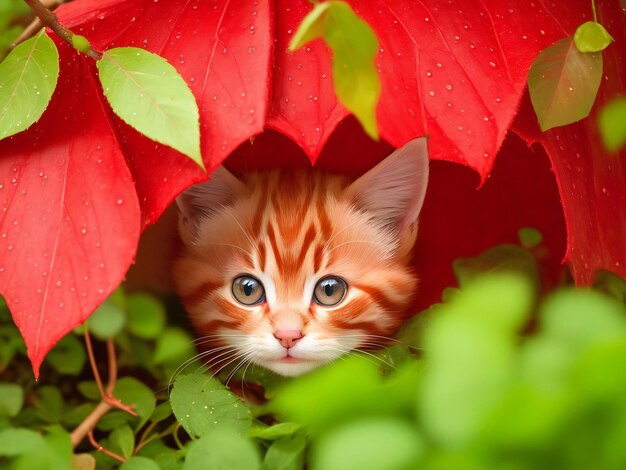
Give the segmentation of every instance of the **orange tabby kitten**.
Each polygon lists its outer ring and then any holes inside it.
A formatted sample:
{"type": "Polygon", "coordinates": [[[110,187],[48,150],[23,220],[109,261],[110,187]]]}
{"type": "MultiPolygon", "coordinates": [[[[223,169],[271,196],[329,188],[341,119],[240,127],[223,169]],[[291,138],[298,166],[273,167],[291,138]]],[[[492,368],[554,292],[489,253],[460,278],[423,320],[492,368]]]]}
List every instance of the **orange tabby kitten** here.
{"type": "Polygon", "coordinates": [[[417,220],[424,198],[428,176],[427,140],[420,138],[407,143],[353,183],[344,177],[311,170],[277,170],[246,174],[240,180],[221,166],[208,182],[193,186],[179,197],[179,229],[184,246],[182,254],[174,268],[177,290],[196,328],[213,350],[213,366],[238,361],[258,364],[285,376],[299,375],[334,359],[351,350],[380,344],[382,338],[393,335],[406,318],[417,282],[409,263],[417,232],[417,220]]]}

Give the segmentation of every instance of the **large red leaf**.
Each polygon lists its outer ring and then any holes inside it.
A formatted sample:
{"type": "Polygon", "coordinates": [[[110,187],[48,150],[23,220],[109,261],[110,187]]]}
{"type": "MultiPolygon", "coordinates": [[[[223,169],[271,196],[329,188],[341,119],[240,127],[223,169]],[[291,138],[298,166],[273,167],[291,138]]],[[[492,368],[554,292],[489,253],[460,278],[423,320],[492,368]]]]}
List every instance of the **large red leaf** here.
{"type": "Polygon", "coordinates": [[[139,234],[139,207],[133,182],[117,140],[104,111],[103,103],[89,59],[77,57],[69,46],[60,43],[61,71],[57,89],[47,111],[39,122],[28,131],[0,142],[0,204],[3,214],[0,224],[0,289],[26,342],[34,371],[38,376],[39,365],[50,348],[71,329],[79,325],[116,287],[133,259],[139,234]]]}
{"type": "MultiPolygon", "coordinates": [[[[626,16],[615,13],[618,7],[617,2],[608,2],[600,5],[599,12],[601,22],[615,39],[615,43],[604,51],[604,77],[593,109],[589,117],[574,124],[541,133],[527,95],[514,126],[515,130],[530,142],[538,142],[543,145],[550,158],[557,180],[566,220],[568,238],[566,257],[577,285],[590,285],[597,270],[604,269],[626,278],[626,149],[615,155],[607,153],[598,134],[597,119],[598,112],[610,99],[626,94],[626,78],[623,73],[626,60],[626,16]]],[[[576,27],[576,23],[568,23],[567,27],[570,31],[576,27]]]]}
{"type": "MultiPolygon", "coordinates": [[[[432,158],[460,163],[475,169],[484,183],[519,105],[530,64],[539,51],[561,37],[572,34],[577,25],[587,19],[588,2],[562,0],[556,5],[533,2],[478,0],[464,2],[429,0],[351,0],[353,6],[373,27],[381,41],[378,61],[383,87],[378,113],[381,135],[388,143],[372,144],[352,121],[341,124],[348,113],[335,99],[331,76],[331,61],[327,48],[319,41],[291,54],[285,47],[303,17],[313,6],[306,0],[210,0],[76,0],[58,9],[60,21],[89,38],[96,49],[134,45],[161,54],[180,70],[199,103],[202,129],[202,149],[206,165],[211,170],[235,150],[231,165],[243,169],[319,161],[320,168],[354,174],[374,164],[391,147],[428,132],[432,158]],[[253,144],[247,141],[260,134],[253,144]]],[[[83,248],[87,260],[81,266],[90,280],[86,301],[74,305],[71,312],[56,319],[58,330],[39,328],[46,315],[25,308],[21,298],[36,291],[41,282],[40,264],[20,264],[2,288],[23,331],[39,331],[26,338],[35,363],[63,333],[85,318],[120,279],[134,254],[137,226],[153,223],[181,189],[206,177],[185,157],[139,135],[104,108],[92,72],[83,58],[69,61],[70,50],[63,49],[62,75],[66,80],[43,120],[30,131],[0,145],[0,152],[26,168],[51,154],[53,150],[32,153],[36,136],[42,148],[63,147],[73,156],[75,150],[98,142],[88,130],[103,127],[101,149],[116,170],[86,178],[72,165],[57,168],[57,177],[68,183],[65,195],[91,191],[93,212],[76,212],[74,217],[97,217],[103,242],[113,245],[105,263],[116,267],[107,278],[92,276],[101,261],[94,245],[86,246],[64,236],[62,219],[48,219],[38,229],[47,234],[60,234],[56,239],[18,244],[14,237],[13,252],[1,260],[29,258],[34,246],[70,257],[83,248]],[[123,239],[103,232],[109,227],[122,227],[122,217],[132,233],[123,239]],[[51,125],[67,119],[78,124],[62,132],[51,125]],[[94,192],[93,182],[112,185],[105,196],[94,192]],[[134,189],[129,180],[122,153],[135,181],[134,189]],[[115,189],[119,188],[124,203],[117,207],[115,189]],[[137,193],[142,217],[133,204],[137,193]]],[[[535,225],[547,233],[554,253],[560,245],[561,215],[554,204],[541,205],[542,197],[554,197],[551,177],[544,175],[534,179],[543,183],[524,199],[501,196],[514,186],[518,195],[541,164],[525,166],[519,140],[507,145],[508,151],[522,157],[505,159],[500,182],[475,193],[477,184],[466,170],[446,164],[435,165],[430,200],[426,205],[422,230],[425,252],[420,254],[420,272],[431,273],[424,287],[434,297],[451,276],[449,261],[455,257],[472,255],[492,242],[511,240],[520,224],[535,225]]],[[[60,286],[45,298],[65,306],[77,295],[77,282],[87,290],[82,271],[63,270],[60,286]]],[[[32,197],[59,214],[67,210],[49,192],[38,197],[32,197]]],[[[22,207],[16,198],[6,198],[3,228],[22,207]]],[[[567,163],[550,153],[563,197],[562,166],[567,163]]],[[[574,206],[568,214],[569,240],[577,235],[576,215],[574,206]]],[[[0,166],[0,178],[10,182],[12,165],[0,166]]],[[[30,195],[37,182],[22,186],[30,195]]],[[[590,243],[579,248],[589,257],[590,243]]],[[[606,266],[606,257],[590,267],[606,266]]],[[[612,12],[620,12],[616,2],[611,2],[612,12]]],[[[609,239],[602,235],[603,251],[609,239]]]]}

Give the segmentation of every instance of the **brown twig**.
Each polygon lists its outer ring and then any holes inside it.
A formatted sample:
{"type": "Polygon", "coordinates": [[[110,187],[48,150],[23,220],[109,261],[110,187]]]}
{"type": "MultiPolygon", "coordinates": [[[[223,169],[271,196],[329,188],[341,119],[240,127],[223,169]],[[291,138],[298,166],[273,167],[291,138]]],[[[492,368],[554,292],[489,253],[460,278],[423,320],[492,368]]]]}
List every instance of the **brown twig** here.
{"type": "Polygon", "coordinates": [[[93,435],[93,432],[89,431],[88,435],[89,441],[96,450],[105,454],[117,460],[125,463],[127,459],[121,456],[120,455],[109,450],[100,445],[95,439],[93,435]]]}
{"type": "MultiPolygon", "coordinates": [[[[74,33],[59,22],[57,16],[44,5],[41,0],[24,0],[25,2],[38,17],[42,24],[50,28],[61,38],[74,47],[73,39],[74,33]]],[[[99,60],[103,54],[89,47],[84,53],[95,60],[99,60]]]]}
{"type": "MultiPolygon", "coordinates": [[[[37,16],[22,32],[20,35],[10,47],[11,50],[21,43],[31,37],[44,26],[41,21],[37,16]]],[[[64,0],[41,0],[42,4],[47,8],[51,10],[58,6],[64,2],[64,0]]]]}
{"type": "Polygon", "coordinates": [[[88,358],[92,369],[95,380],[102,397],[101,401],[96,407],[71,433],[71,441],[74,448],[94,429],[100,419],[109,411],[114,407],[137,417],[137,413],[132,409],[134,405],[126,405],[113,395],[117,379],[117,360],[114,343],[112,339],[107,339],[107,346],[108,366],[109,374],[106,389],[103,385],[97,366],[90,334],[85,326],[85,340],[88,358]]]}

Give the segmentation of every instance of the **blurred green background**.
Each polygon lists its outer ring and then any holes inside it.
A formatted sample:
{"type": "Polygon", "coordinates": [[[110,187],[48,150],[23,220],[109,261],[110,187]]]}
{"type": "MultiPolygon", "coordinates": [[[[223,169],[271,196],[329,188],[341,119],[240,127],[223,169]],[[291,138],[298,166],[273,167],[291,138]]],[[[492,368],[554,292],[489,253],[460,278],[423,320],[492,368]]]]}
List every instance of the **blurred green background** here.
{"type": "Polygon", "coordinates": [[[0,0],[0,62],[5,57],[11,44],[15,41],[27,25],[32,21],[33,17],[23,0],[0,0]]]}

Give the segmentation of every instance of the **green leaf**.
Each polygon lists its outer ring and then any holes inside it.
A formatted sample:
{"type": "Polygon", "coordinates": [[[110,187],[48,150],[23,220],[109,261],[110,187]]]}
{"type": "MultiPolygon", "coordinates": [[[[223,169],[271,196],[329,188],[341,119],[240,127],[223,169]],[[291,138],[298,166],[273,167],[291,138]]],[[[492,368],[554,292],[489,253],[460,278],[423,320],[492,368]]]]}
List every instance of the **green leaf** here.
{"type": "Polygon", "coordinates": [[[399,413],[411,412],[414,402],[415,390],[419,376],[419,371],[415,364],[409,364],[405,367],[399,368],[395,374],[385,380],[381,376],[376,363],[368,358],[351,356],[292,381],[286,383],[269,405],[270,409],[286,419],[306,426],[309,432],[317,434],[340,423],[365,415],[399,413]]]}
{"type": "Polygon", "coordinates": [[[161,470],[161,467],[154,461],[145,457],[135,456],[125,462],[120,466],[120,470],[161,470]]]}
{"type": "Polygon", "coordinates": [[[96,461],[94,457],[90,454],[86,453],[79,454],[74,454],[72,458],[72,470],[96,470],[96,461]]]}
{"type": "Polygon", "coordinates": [[[36,396],[35,407],[37,410],[37,416],[49,423],[59,423],[65,410],[65,406],[62,394],[58,388],[53,386],[41,386],[36,391],[36,396]]]}
{"type": "Polygon", "coordinates": [[[626,97],[619,97],[614,99],[604,106],[600,111],[598,123],[604,146],[611,152],[618,152],[626,143],[626,97]]]}
{"type": "Polygon", "coordinates": [[[145,294],[135,294],[127,298],[128,330],[135,336],[146,339],[153,339],[160,335],[164,328],[166,315],[162,304],[154,298],[145,294]]]}
{"type": "Polygon", "coordinates": [[[168,146],[186,155],[204,169],[200,147],[199,111],[195,99],[188,86],[175,68],[163,58],[140,48],[123,47],[106,50],[97,62],[100,80],[106,97],[115,113],[131,126],[151,139],[168,146]]]}
{"type": "Polygon", "coordinates": [[[419,409],[424,425],[436,442],[444,446],[456,446],[469,442],[489,410],[502,396],[511,377],[515,356],[516,335],[530,310],[534,296],[529,283],[523,278],[509,274],[487,276],[477,279],[454,297],[449,304],[442,305],[425,332],[424,348],[427,353],[428,366],[424,370],[423,386],[419,404],[419,409]]]}
{"type": "Polygon", "coordinates": [[[251,437],[267,440],[274,440],[281,437],[290,436],[303,427],[297,423],[284,422],[265,427],[260,427],[260,426],[251,428],[248,435],[251,437]]]}
{"type": "Polygon", "coordinates": [[[199,439],[190,443],[187,453],[183,470],[256,470],[260,468],[260,460],[257,449],[250,440],[228,429],[221,430],[204,435],[199,439]]]}
{"type": "Polygon", "coordinates": [[[73,334],[68,334],[59,341],[46,357],[46,361],[60,374],[77,375],[82,371],[87,359],[85,350],[83,345],[77,337],[73,334]]]}
{"type": "Polygon", "coordinates": [[[181,466],[180,461],[182,458],[182,453],[165,445],[162,440],[153,440],[143,447],[138,453],[139,456],[146,457],[157,462],[162,470],[180,470],[181,466]]]}
{"type": "Polygon", "coordinates": [[[109,439],[114,451],[119,451],[124,458],[129,458],[132,454],[135,447],[135,437],[132,429],[127,425],[115,429],[110,433],[109,439]]]}
{"type": "Polygon", "coordinates": [[[459,258],[453,262],[453,269],[461,287],[465,286],[476,279],[488,273],[507,272],[513,272],[518,273],[533,281],[538,290],[540,279],[539,271],[536,260],[532,254],[526,250],[516,245],[506,244],[502,244],[489,249],[478,256],[473,258],[459,258]]]}
{"type": "Polygon", "coordinates": [[[25,130],[38,120],[46,109],[56,87],[59,71],[59,59],[58,52],[54,43],[46,34],[43,28],[37,35],[17,46],[0,65],[0,140],[25,130]]]}
{"type": "Polygon", "coordinates": [[[303,469],[304,453],[306,446],[306,440],[302,435],[291,437],[285,437],[274,442],[268,449],[263,462],[262,470],[299,470],[303,469]]]}
{"type": "Polygon", "coordinates": [[[193,346],[193,340],[188,333],[181,329],[177,328],[167,328],[157,339],[154,356],[154,363],[159,364],[175,362],[179,363],[186,359],[194,355],[195,350],[193,346]]]}
{"type": "Polygon", "coordinates": [[[171,405],[169,401],[161,403],[155,408],[155,410],[149,420],[154,423],[160,422],[168,418],[172,413],[171,405]]]}
{"type": "Polygon", "coordinates": [[[15,417],[22,408],[24,400],[24,391],[20,385],[8,383],[0,383],[0,416],[4,416],[15,417]]]}
{"type": "Polygon", "coordinates": [[[248,408],[243,404],[239,398],[228,390],[217,379],[198,373],[188,375],[180,375],[175,381],[170,398],[172,409],[178,421],[191,436],[202,436],[212,432],[229,428],[244,434],[250,426],[251,418],[248,408]]]}
{"type": "Polygon", "coordinates": [[[601,53],[581,53],[575,46],[572,38],[565,38],[560,40],[540,53],[533,63],[529,72],[528,83],[532,103],[538,118],[541,130],[545,131],[554,127],[566,125],[585,118],[589,113],[595,100],[602,76],[603,63],[601,53]]]}
{"type": "Polygon", "coordinates": [[[134,405],[133,410],[139,415],[140,419],[139,427],[145,424],[155,410],[156,404],[155,396],[151,389],[139,381],[131,377],[123,377],[117,381],[114,393],[115,397],[119,399],[126,405],[134,405]]]}
{"type": "Polygon", "coordinates": [[[530,227],[524,227],[518,230],[518,237],[522,246],[529,249],[533,248],[537,246],[542,242],[543,238],[542,234],[537,229],[530,227]]]}
{"type": "Polygon", "coordinates": [[[355,115],[367,133],[374,139],[379,139],[376,118],[376,108],[380,95],[381,85],[375,62],[375,58],[378,51],[378,42],[375,34],[369,25],[355,14],[351,7],[343,1],[329,1],[316,4],[313,9],[304,19],[289,46],[290,50],[295,50],[312,40],[322,37],[331,49],[333,54],[333,78],[335,91],[340,102],[355,115]]]}
{"type": "Polygon", "coordinates": [[[99,389],[95,381],[84,381],[78,383],[77,388],[80,393],[86,398],[90,400],[101,400],[101,394],[99,389]]]}
{"type": "Polygon", "coordinates": [[[326,435],[314,450],[311,469],[316,470],[391,470],[419,468],[416,463],[424,450],[424,443],[415,429],[403,420],[390,418],[371,418],[369,419],[350,423],[336,429],[326,435]]]}
{"type": "Polygon", "coordinates": [[[6,456],[11,457],[26,453],[42,451],[46,446],[44,438],[39,434],[34,431],[28,429],[14,428],[11,428],[0,431],[0,456],[6,456]]]}
{"type": "Polygon", "coordinates": [[[112,338],[119,334],[126,322],[126,317],[123,311],[117,307],[114,303],[109,300],[107,300],[91,315],[87,321],[89,332],[101,340],[112,338]]]}
{"type": "Polygon", "coordinates": [[[589,21],[578,27],[574,35],[574,42],[578,50],[583,53],[596,52],[604,51],[614,40],[612,37],[601,24],[593,21],[589,21]]]}

